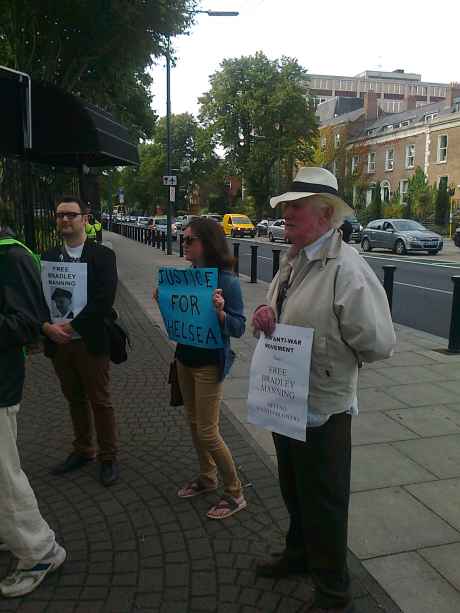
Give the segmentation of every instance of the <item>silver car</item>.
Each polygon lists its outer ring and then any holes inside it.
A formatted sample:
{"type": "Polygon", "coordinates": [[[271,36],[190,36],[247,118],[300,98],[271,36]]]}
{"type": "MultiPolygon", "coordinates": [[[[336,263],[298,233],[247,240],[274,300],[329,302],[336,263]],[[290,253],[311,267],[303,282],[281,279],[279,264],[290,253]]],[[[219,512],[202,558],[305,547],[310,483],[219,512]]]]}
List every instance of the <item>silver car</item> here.
{"type": "Polygon", "coordinates": [[[363,231],[361,245],[363,251],[368,252],[374,249],[389,249],[398,255],[403,255],[410,251],[426,251],[432,255],[437,254],[443,247],[443,238],[438,234],[430,231],[421,224],[413,220],[407,219],[381,219],[370,222],[363,231]]]}
{"type": "Polygon", "coordinates": [[[272,242],[279,240],[286,242],[285,237],[285,219],[279,219],[274,221],[273,221],[268,225],[267,232],[268,239],[272,242]]]}

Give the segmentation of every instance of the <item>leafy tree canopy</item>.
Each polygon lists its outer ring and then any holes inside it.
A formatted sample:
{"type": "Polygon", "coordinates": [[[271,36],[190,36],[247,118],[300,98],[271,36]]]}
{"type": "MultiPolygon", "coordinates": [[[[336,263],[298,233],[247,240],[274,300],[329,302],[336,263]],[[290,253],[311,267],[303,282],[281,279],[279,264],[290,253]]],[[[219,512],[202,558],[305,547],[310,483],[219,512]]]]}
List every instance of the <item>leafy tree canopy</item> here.
{"type": "MultiPolygon", "coordinates": [[[[201,107],[200,118],[211,131],[216,141],[226,151],[226,158],[237,173],[241,173],[248,191],[255,199],[257,215],[261,215],[268,203],[268,196],[280,187],[282,168],[292,169],[294,162],[307,162],[312,159],[314,138],[317,126],[313,106],[308,95],[308,76],[306,70],[294,59],[283,57],[279,60],[269,60],[261,51],[252,56],[224,60],[219,71],[210,76],[211,89],[200,99],[201,107]],[[273,176],[278,173],[278,180],[273,176]]],[[[286,170],[283,175],[290,181],[290,171],[286,170]]]]}
{"type": "Polygon", "coordinates": [[[33,78],[48,81],[112,112],[142,136],[150,136],[154,123],[154,114],[150,107],[151,99],[150,88],[152,80],[146,71],[155,57],[165,52],[167,34],[173,36],[186,31],[191,21],[196,0],[39,0],[0,0],[0,64],[28,73],[33,78]]]}

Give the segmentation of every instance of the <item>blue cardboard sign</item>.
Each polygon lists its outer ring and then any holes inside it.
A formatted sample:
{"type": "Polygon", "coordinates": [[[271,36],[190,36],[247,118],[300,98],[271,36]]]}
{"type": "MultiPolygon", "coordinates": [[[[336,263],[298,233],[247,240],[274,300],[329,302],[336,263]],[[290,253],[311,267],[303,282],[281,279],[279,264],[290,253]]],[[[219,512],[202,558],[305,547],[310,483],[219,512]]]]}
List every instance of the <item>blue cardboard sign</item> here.
{"type": "Polygon", "coordinates": [[[214,290],[217,289],[218,277],[218,270],[214,268],[189,268],[185,269],[173,268],[160,268],[158,275],[158,303],[169,338],[179,343],[209,349],[223,348],[223,344],[219,322],[212,298],[214,290]]]}

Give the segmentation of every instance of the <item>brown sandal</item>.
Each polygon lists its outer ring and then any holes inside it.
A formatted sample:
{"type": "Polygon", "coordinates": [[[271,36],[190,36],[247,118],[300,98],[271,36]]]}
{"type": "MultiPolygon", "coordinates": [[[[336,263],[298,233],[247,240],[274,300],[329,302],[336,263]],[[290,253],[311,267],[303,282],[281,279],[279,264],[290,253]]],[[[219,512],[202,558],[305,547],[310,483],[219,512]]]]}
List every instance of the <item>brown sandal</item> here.
{"type": "Polygon", "coordinates": [[[196,479],[185,484],[177,493],[180,498],[189,498],[193,497],[210,492],[217,490],[217,484],[213,486],[206,486],[200,479],[196,479]]]}
{"type": "Polygon", "coordinates": [[[217,504],[210,508],[206,516],[211,519],[215,519],[219,520],[227,518],[243,509],[248,505],[243,495],[237,498],[228,495],[224,495],[217,504]]]}

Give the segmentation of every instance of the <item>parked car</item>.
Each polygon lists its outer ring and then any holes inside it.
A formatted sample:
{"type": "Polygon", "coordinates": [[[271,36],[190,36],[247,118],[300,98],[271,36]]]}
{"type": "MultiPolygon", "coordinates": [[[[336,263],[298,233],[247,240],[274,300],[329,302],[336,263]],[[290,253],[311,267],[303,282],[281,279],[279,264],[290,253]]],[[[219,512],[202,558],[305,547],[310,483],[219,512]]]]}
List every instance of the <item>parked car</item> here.
{"type": "Polygon", "coordinates": [[[380,249],[389,249],[399,255],[403,255],[410,251],[426,251],[430,254],[435,255],[443,248],[443,240],[440,235],[430,231],[421,224],[413,220],[407,219],[381,219],[370,222],[363,231],[361,245],[363,251],[368,252],[375,248],[380,249]]]}
{"type": "Polygon", "coordinates": [[[279,219],[271,222],[267,229],[268,239],[269,237],[270,242],[274,242],[278,240],[286,242],[285,235],[285,219],[279,219]]]}
{"type": "Polygon", "coordinates": [[[218,214],[211,213],[209,214],[205,214],[201,216],[207,218],[208,218],[213,220],[221,224],[223,219],[223,216],[218,214]]]}
{"type": "Polygon", "coordinates": [[[352,227],[351,241],[353,241],[356,243],[360,243],[362,239],[362,235],[363,227],[357,218],[352,216],[350,216],[345,218],[347,221],[351,223],[352,227]]]}
{"type": "Polygon", "coordinates": [[[268,227],[272,221],[273,220],[266,219],[262,219],[261,221],[257,223],[256,228],[256,233],[258,237],[265,236],[267,236],[268,232],[268,227]]]}
{"type": "Polygon", "coordinates": [[[460,247],[460,228],[456,228],[454,236],[454,244],[458,247],[460,247]]]}
{"type": "Polygon", "coordinates": [[[242,236],[249,236],[255,238],[256,230],[251,220],[246,215],[237,213],[235,214],[229,213],[224,215],[222,223],[225,235],[233,237],[242,236]]]}
{"type": "MultiPolygon", "coordinates": [[[[167,233],[167,216],[163,217],[154,217],[153,220],[152,229],[161,233],[167,233]]],[[[177,229],[176,225],[175,220],[172,220],[171,229],[172,239],[177,241],[177,229]]]]}
{"type": "Polygon", "coordinates": [[[178,216],[175,221],[176,227],[177,232],[182,232],[183,230],[188,224],[192,219],[199,217],[200,216],[194,215],[185,215],[181,216],[178,216]]]}

